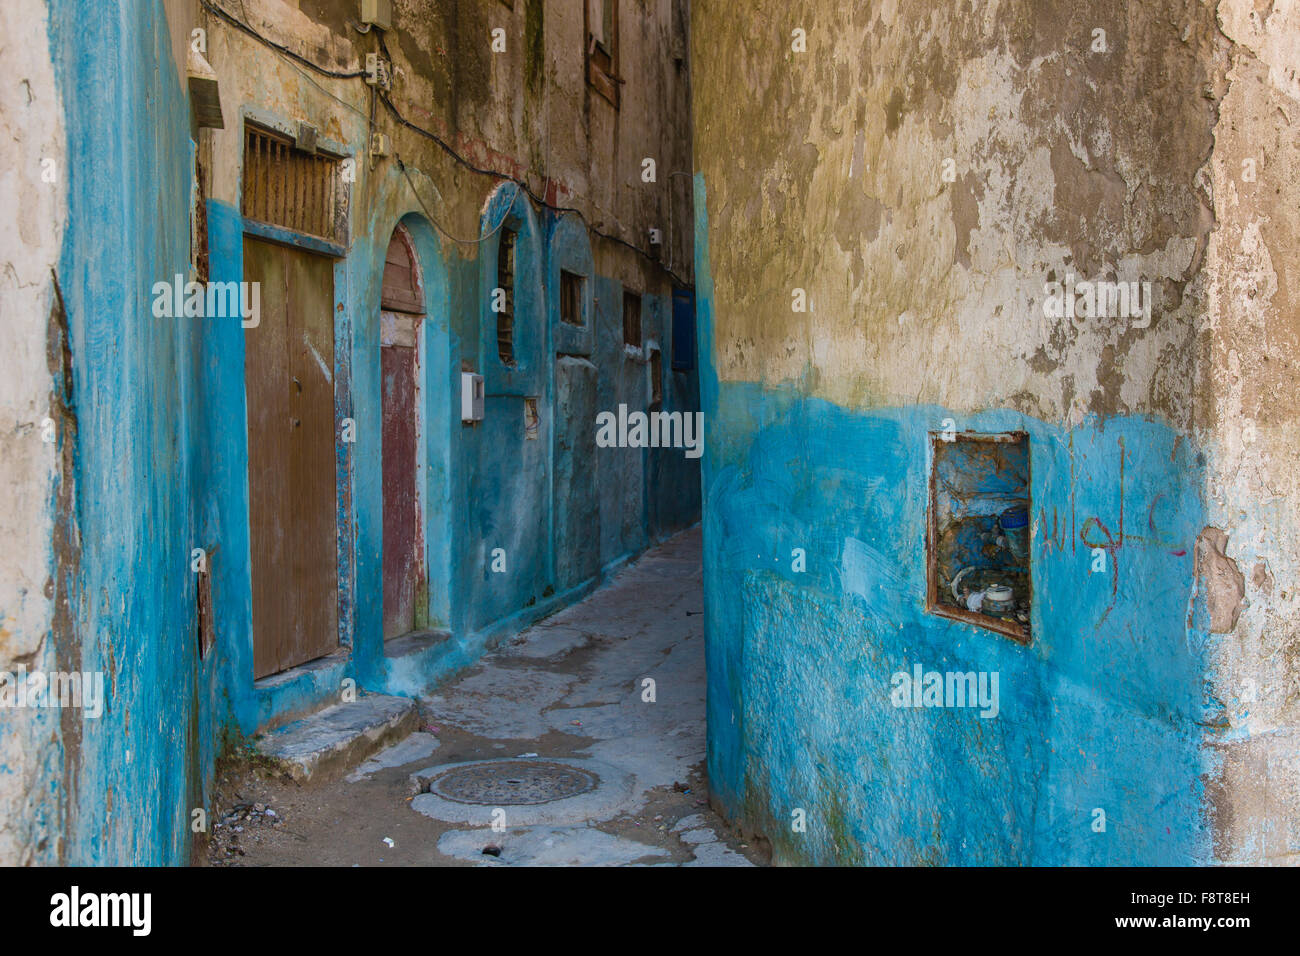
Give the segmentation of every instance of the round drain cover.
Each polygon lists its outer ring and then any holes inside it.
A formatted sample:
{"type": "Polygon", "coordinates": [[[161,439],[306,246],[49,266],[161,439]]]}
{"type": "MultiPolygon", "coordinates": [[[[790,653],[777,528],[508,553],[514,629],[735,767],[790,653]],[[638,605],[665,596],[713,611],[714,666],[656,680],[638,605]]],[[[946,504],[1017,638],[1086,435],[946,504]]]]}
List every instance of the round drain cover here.
{"type": "Polygon", "coordinates": [[[503,760],[456,767],[430,780],[429,792],[455,802],[491,806],[528,805],[540,804],[578,795],[593,790],[599,782],[597,775],[566,764],[542,761],[521,761],[503,760]]]}

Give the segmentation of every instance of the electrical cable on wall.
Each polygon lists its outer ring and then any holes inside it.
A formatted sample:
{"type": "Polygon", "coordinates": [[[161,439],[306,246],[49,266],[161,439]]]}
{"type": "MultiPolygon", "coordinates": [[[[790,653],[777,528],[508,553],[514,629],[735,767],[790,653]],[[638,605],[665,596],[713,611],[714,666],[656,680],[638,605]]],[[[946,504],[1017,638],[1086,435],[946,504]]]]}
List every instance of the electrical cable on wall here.
{"type": "MultiPolygon", "coordinates": [[[[475,239],[464,239],[451,234],[438,223],[420,195],[409,173],[408,165],[402,161],[400,155],[395,155],[398,166],[425,215],[439,233],[452,241],[467,245],[471,245],[487,241],[497,234],[504,227],[507,215],[503,214],[499,222],[487,233],[475,239]]],[[[507,212],[513,205],[519,193],[519,186],[515,183],[515,191],[506,207],[507,212]]]]}
{"type": "Polygon", "coordinates": [[[307,66],[321,74],[332,78],[347,79],[365,77],[365,71],[335,71],[318,65],[306,57],[260,34],[249,25],[208,0],[200,0],[204,9],[266,45],[286,56],[307,66]]]}

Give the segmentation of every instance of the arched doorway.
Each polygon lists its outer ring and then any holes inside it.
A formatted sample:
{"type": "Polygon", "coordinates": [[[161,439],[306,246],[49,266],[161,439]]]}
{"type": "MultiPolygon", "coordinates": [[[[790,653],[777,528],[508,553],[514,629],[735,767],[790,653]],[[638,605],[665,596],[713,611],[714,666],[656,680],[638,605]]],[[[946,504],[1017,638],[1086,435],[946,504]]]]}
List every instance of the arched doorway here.
{"type": "Polygon", "coordinates": [[[392,235],[385,258],[381,297],[381,325],[383,549],[383,633],[385,640],[411,632],[425,623],[425,610],[419,606],[420,595],[425,592],[424,534],[420,484],[422,421],[420,342],[424,315],[424,296],[418,261],[410,235],[399,225],[392,235]]]}

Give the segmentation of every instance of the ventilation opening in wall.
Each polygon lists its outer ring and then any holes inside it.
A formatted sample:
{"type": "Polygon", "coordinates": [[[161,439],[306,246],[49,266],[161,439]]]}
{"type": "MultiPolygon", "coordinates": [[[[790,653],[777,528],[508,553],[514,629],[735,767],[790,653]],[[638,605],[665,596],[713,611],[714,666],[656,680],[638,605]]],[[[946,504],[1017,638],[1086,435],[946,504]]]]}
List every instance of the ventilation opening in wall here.
{"type": "Polygon", "coordinates": [[[662,365],[660,349],[652,349],[650,352],[649,371],[651,383],[651,407],[657,407],[661,405],[663,396],[662,387],[662,365]]]}
{"type": "MultiPolygon", "coordinates": [[[[200,661],[205,660],[210,653],[215,640],[214,614],[212,600],[210,565],[206,564],[197,574],[196,595],[196,628],[198,643],[198,654],[200,661]]],[[[211,552],[207,554],[210,560],[211,552]]]]}
{"type": "Polygon", "coordinates": [[[567,271],[562,270],[560,288],[561,320],[568,324],[580,327],[584,325],[582,314],[582,277],[567,271]]]}
{"type": "Polygon", "coordinates": [[[927,611],[1001,633],[1027,645],[1031,639],[1030,516],[1032,512],[1029,440],[1025,432],[995,434],[931,432],[932,454],[927,534],[927,611]]]}
{"type": "Polygon", "coordinates": [[[513,316],[516,233],[504,226],[500,232],[497,267],[497,285],[493,292],[492,308],[496,315],[498,352],[500,361],[507,365],[515,365],[513,346],[513,316]]]}
{"type": "Polygon", "coordinates": [[[250,219],[332,241],[340,239],[343,195],[339,181],[339,159],[324,153],[298,149],[288,137],[246,123],[243,177],[242,215],[250,219]]]}
{"type": "Polygon", "coordinates": [[[638,349],[642,348],[641,333],[641,297],[635,293],[624,291],[623,296],[623,335],[625,345],[638,349]]]}
{"type": "Polygon", "coordinates": [[[193,193],[194,201],[191,217],[191,259],[195,275],[195,281],[206,286],[209,280],[209,254],[204,172],[202,164],[196,157],[193,193]]]}
{"type": "Polygon", "coordinates": [[[524,403],[525,439],[536,440],[539,434],[539,423],[538,398],[525,398],[524,403]]]}

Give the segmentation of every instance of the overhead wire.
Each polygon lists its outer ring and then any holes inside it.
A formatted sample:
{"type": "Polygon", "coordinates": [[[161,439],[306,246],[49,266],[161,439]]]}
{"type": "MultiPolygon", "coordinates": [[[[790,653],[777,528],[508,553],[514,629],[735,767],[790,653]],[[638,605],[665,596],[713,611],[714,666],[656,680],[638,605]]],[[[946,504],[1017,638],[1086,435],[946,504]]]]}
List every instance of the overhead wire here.
{"type": "MultiPolygon", "coordinates": [[[[680,286],[689,287],[690,283],[666,264],[637,245],[592,223],[582,209],[574,206],[562,206],[548,201],[529,186],[525,180],[512,174],[474,164],[436,133],[408,120],[385,93],[377,87],[372,87],[372,94],[384,105],[398,125],[418,134],[435,143],[456,163],[474,173],[514,183],[517,195],[521,190],[535,204],[558,214],[573,214],[578,216],[592,233],[629,249],[659,268],[680,286]]],[[[351,79],[367,77],[367,71],[340,71],[320,66],[306,57],[263,35],[247,23],[208,0],[199,0],[205,10],[276,52],[319,90],[366,121],[371,136],[374,130],[374,118],[324,87],[298,65],[305,66],[324,76],[335,79],[351,79]]],[[[399,168],[425,214],[440,233],[456,242],[470,244],[484,241],[499,231],[505,219],[484,236],[471,240],[456,237],[436,221],[425,204],[409,175],[406,163],[395,153],[399,168]]],[[[384,56],[392,62],[381,34],[378,41],[384,56]]],[[[248,13],[240,1],[246,20],[248,13]]]]}
{"type": "Polygon", "coordinates": [[[236,28],[286,56],[309,67],[322,75],[340,79],[358,78],[366,75],[366,71],[337,71],[322,67],[291,49],[257,32],[251,25],[241,21],[232,14],[207,0],[200,0],[202,6],[208,11],[236,28]]]}

